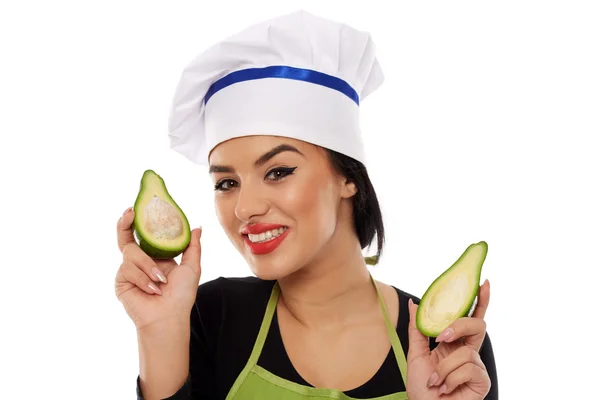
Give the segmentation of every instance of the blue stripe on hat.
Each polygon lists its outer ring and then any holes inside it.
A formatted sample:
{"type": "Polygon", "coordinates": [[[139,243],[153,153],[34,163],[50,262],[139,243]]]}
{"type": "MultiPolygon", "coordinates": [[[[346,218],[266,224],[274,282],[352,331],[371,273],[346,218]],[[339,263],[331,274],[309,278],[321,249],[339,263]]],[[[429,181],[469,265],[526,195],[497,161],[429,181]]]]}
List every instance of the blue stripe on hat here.
{"type": "Polygon", "coordinates": [[[357,93],[348,83],[341,79],[324,73],[308,69],[297,68],[288,66],[271,66],[262,68],[252,68],[236,71],[229,74],[218,80],[211,85],[204,98],[206,104],[210,98],[219,91],[233,84],[244,81],[267,78],[283,78],[303,81],[321,85],[340,92],[348,97],[358,105],[359,103],[359,97],[357,93]]]}

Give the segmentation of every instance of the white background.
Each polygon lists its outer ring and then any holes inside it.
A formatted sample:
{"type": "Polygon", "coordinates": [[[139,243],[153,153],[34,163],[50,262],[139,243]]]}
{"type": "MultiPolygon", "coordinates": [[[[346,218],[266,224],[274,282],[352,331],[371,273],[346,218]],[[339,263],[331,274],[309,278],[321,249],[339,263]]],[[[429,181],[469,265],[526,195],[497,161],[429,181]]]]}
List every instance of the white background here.
{"type": "Polygon", "coordinates": [[[0,162],[2,167],[1,204],[1,309],[0,398],[133,399],[138,366],[135,330],[113,293],[113,277],[121,261],[115,238],[115,224],[123,210],[134,202],[142,172],[149,167],[160,173],[194,226],[203,225],[203,282],[222,276],[243,276],[251,273],[222,232],[213,212],[211,184],[206,172],[169,150],[166,128],[168,109],[181,69],[202,49],[250,24],[300,8],[372,32],[386,77],[385,84],[361,105],[370,171],[384,210],[388,242],[381,264],[373,271],[376,278],[418,295],[473,242],[484,240],[490,245],[482,279],[491,279],[491,303],[486,317],[496,357],[502,399],[590,398],[597,390],[598,277],[600,238],[599,154],[600,112],[600,13],[596,2],[568,1],[369,2],[297,1],[123,1],[14,1],[0,5],[0,162]]]}

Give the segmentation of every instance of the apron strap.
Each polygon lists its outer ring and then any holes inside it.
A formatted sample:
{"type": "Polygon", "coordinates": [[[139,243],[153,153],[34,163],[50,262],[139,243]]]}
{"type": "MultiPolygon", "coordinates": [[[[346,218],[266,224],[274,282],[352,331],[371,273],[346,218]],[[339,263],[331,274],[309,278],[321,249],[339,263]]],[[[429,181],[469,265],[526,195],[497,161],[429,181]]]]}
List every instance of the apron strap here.
{"type": "Polygon", "coordinates": [[[383,296],[375,280],[371,274],[370,275],[373,283],[376,289],[379,299],[387,330],[401,375],[406,386],[407,383],[407,363],[404,351],[398,337],[396,330],[390,321],[389,317],[383,296]]]}
{"type": "Polygon", "coordinates": [[[252,352],[248,361],[248,365],[254,366],[257,363],[264,345],[274,314],[280,292],[280,288],[278,282],[276,281],[272,289],[271,293],[258,335],[253,348],[252,352]]]}

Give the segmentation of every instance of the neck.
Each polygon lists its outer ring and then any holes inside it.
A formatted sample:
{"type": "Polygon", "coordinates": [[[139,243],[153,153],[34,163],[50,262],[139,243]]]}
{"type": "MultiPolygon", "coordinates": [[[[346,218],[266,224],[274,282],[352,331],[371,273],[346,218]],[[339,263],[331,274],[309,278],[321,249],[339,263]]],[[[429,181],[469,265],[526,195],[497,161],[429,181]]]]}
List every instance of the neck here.
{"type": "Polygon", "coordinates": [[[280,280],[282,304],[299,323],[308,328],[322,330],[332,330],[364,321],[365,315],[370,315],[378,301],[378,298],[359,246],[347,247],[337,245],[330,248],[345,249],[337,252],[328,251],[325,257],[280,280]]]}

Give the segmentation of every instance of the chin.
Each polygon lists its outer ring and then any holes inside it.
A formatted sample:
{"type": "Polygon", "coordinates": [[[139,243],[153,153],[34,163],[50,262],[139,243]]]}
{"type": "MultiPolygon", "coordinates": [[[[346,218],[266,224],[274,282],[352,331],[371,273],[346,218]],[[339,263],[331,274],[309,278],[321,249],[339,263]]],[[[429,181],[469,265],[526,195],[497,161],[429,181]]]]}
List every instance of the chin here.
{"type": "Polygon", "coordinates": [[[253,258],[251,260],[247,260],[251,270],[257,277],[263,280],[278,280],[286,277],[295,272],[294,266],[290,265],[290,263],[283,261],[277,257],[273,257],[273,260],[261,259],[263,257],[253,258]]]}
{"type": "Polygon", "coordinates": [[[280,271],[269,270],[257,268],[253,267],[252,270],[255,276],[260,279],[262,280],[271,281],[279,280],[283,278],[288,275],[284,272],[280,271]]]}

